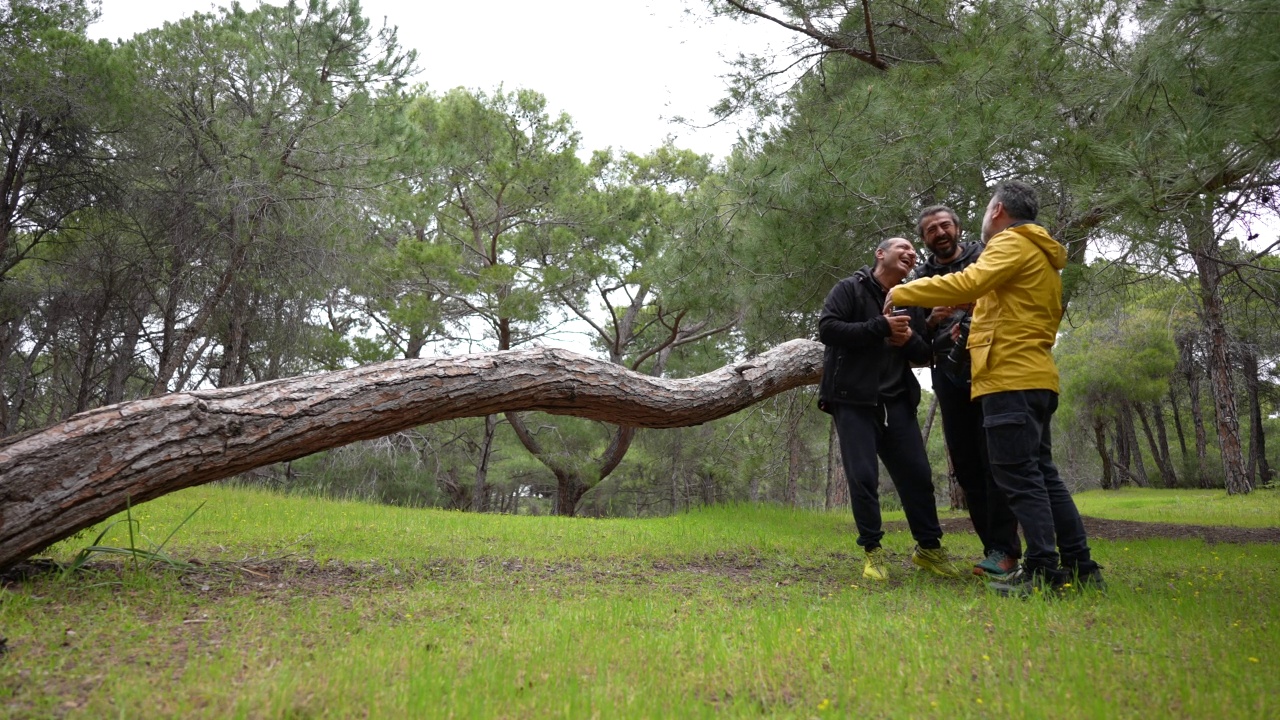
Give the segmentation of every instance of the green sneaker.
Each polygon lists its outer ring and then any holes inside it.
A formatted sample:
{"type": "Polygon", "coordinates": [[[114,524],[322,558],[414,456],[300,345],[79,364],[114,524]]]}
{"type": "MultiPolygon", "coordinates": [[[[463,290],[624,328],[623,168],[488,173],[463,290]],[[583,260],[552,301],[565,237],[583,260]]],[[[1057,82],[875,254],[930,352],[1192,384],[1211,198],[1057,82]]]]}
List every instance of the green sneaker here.
{"type": "Polygon", "coordinates": [[[911,556],[911,562],[918,567],[942,577],[951,578],[961,578],[961,573],[947,554],[945,548],[925,549],[917,546],[911,556]]]}
{"type": "Polygon", "coordinates": [[[999,550],[993,550],[984,559],[975,565],[972,571],[974,575],[986,576],[996,580],[1004,579],[1018,567],[1018,561],[999,550]]]}
{"type": "Polygon", "coordinates": [[[887,554],[882,548],[877,547],[867,552],[863,573],[863,577],[869,579],[879,581],[887,581],[889,577],[887,554]]]}

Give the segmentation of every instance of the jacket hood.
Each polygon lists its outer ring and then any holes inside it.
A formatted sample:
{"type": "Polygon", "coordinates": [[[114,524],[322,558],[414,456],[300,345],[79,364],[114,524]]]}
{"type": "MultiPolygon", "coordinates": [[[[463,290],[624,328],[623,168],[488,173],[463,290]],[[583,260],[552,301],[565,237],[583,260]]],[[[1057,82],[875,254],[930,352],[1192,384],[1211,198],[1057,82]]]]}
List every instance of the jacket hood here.
{"type": "Polygon", "coordinates": [[[1008,228],[1004,231],[1015,233],[1029,241],[1044,253],[1054,270],[1061,270],[1067,266],[1067,252],[1064,246],[1053,238],[1049,234],[1042,226],[1032,223],[1027,223],[1008,228]]]}
{"type": "Polygon", "coordinates": [[[851,276],[861,282],[874,281],[873,274],[873,268],[869,265],[864,265],[863,267],[853,272],[851,276]]]}
{"type": "Polygon", "coordinates": [[[972,263],[986,246],[979,242],[963,242],[959,244],[960,252],[949,262],[941,262],[931,253],[926,261],[912,274],[924,277],[926,273],[939,274],[942,269],[958,264],[966,266],[972,263]]]}

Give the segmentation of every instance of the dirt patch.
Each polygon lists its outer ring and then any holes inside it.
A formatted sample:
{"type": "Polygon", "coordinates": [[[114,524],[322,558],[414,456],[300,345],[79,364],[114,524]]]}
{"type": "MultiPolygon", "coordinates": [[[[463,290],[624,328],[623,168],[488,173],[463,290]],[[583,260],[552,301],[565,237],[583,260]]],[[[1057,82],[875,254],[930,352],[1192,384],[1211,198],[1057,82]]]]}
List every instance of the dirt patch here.
{"type": "MultiPolygon", "coordinates": [[[[247,562],[202,564],[194,558],[195,567],[179,573],[178,582],[192,594],[210,599],[231,595],[254,595],[267,600],[293,597],[345,595],[356,589],[396,589],[424,580],[447,582],[463,581],[556,583],[577,580],[635,583],[651,582],[654,576],[675,572],[719,576],[732,581],[749,581],[763,576],[780,585],[822,575],[823,567],[775,566],[758,558],[717,553],[695,561],[670,563],[662,561],[609,568],[584,568],[575,563],[526,563],[522,561],[484,558],[472,561],[450,560],[426,561],[410,564],[318,562],[308,558],[290,557],[247,562]]],[[[1280,528],[1246,528],[1112,520],[1087,516],[1083,517],[1089,537],[1108,540],[1173,539],[1199,539],[1207,543],[1249,543],[1280,544],[1280,528]]],[[[0,588],[15,589],[33,579],[61,572],[61,565],[45,559],[34,559],[16,564],[0,575],[0,588]]],[[[81,572],[108,581],[125,570],[124,561],[94,561],[81,572]]],[[[945,534],[973,533],[968,518],[945,518],[940,520],[945,534]]],[[[905,520],[885,523],[887,531],[907,531],[905,520]]],[[[839,552],[829,559],[847,560],[839,552]]]]}
{"type": "MultiPolygon", "coordinates": [[[[1083,516],[1086,532],[1090,538],[1114,540],[1169,539],[1200,539],[1207,543],[1231,543],[1240,544],[1253,543],[1280,544],[1280,528],[1246,528],[1227,526],[1209,526],[1117,520],[1083,516]]],[[[972,526],[968,518],[948,518],[940,520],[944,533],[973,533],[972,526]]],[[[908,529],[904,520],[885,523],[885,529],[891,531],[904,531],[908,529]]]]}

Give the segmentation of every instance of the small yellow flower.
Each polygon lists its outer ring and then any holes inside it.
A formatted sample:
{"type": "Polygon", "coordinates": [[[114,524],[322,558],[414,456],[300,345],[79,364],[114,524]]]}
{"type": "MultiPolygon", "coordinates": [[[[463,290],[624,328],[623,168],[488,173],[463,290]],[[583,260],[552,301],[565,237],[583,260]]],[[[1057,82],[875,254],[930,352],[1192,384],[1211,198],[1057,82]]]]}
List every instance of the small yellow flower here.
{"type": "Polygon", "coordinates": [[[1258,658],[1254,657],[1249,657],[1248,660],[1252,663],[1259,663],[1260,661],[1258,658]]]}
{"type": "Polygon", "coordinates": [[[989,661],[990,659],[988,655],[984,654],[983,656],[982,654],[982,659],[985,661],[989,661]]]}
{"type": "Polygon", "coordinates": [[[818,705],[818,711],[825,711],[830,707],[830,703],[829,699],[824,698],[818,705]]]}
{"type": "Polygon", "coordinates": [[[977,704],[982,704],[984,703],[983,699],[979,697],[980,698],[976,698],[975,700],[977,704]]]}

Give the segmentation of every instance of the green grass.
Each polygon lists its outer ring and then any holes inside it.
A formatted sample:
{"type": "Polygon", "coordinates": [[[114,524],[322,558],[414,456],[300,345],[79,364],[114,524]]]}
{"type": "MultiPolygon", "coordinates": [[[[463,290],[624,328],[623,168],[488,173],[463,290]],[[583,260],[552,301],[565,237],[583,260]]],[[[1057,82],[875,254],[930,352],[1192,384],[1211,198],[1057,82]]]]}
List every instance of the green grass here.
{"type": "Polygon", "coordinates": [[[1108,519],[1204,525],[1223,525],[1243,527],[1280,527],[1280,491],[1270,489],[1258,490],[1246,495],[1229,496],[1223,490],[1177,490],[1128,488],[1119,490],[1095,490],[1077,494],[1075,498],[1081,513],[1108,519]]]}
{"type": "MultiPolygon", "coordinates": [[[[158,541],[202,500],[208,503],[172,541],[170,555],[207,564],[201,572],[134,571],[121,562],[69,578],[41,577],[0,592],[0,623],[11,650],[0,662],[0,714],[15,717],[649,717],[758,716],[797,717],[1274,717],[1280,714],[1280,620],[1280,547],[1163,540],[1092,543],[1113,587],[1107,595],[1025,601],[992,597],[979,583],[936,580],[911,571],[904,557],[911,544],[906,533],[890,533],[886,546],[897,553],[890,584],[863,582],[849,514],[797,512],[773,507],[724,507],[653,520],[592,520],[491,516],[370,506],[206,486],[188,490],[133,509],[145,533],[158,541]]],[[[951,550],[969,557],[979,552],[973,535],[949,536],[951,550]]],[[[53,555],[68,560],[91,536],[53,548],[53,555]]]]}

